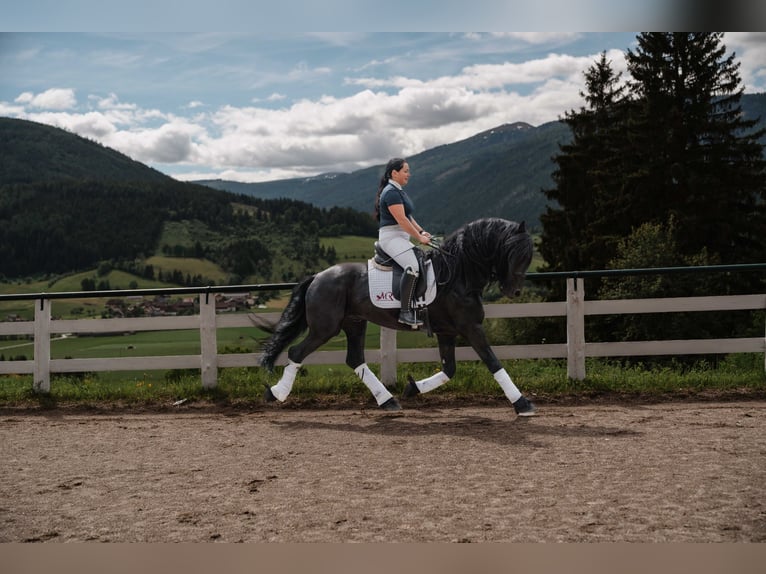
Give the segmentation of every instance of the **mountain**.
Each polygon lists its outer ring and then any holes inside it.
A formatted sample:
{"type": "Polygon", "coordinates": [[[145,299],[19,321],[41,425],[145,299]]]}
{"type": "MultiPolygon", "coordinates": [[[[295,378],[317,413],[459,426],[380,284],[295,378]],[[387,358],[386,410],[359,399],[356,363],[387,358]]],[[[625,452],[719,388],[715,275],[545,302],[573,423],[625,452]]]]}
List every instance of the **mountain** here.
{"type": "MultiPolygon", "coordinates": [[[[468,221],[482,217],[497,216],[519,221],[525,220],[534,227],[545,206],[545,198],[539,189],[551,185],[551,157],[558,151],[558,143],[566,141],[570,134],[567,126],[559,122],[552,122],[536,127],[520,122],[500,126],[455,143],[439,146],[407,158],[413,174],[407,189],[414,201],[417,220],[431,231],[443,233],[451,231],[468,221]]],[[[254,183],[241,183],[222,180],[205,180],[194,182],[217,189],[264,198],[288,197],[323,207],[342,206],[369,213],[373,211],[374,199],[383,166],[375,166],[349,173],[329,173],[313,177],[254,183]]]]}
{"type": "Polygon", "coordinates": [[[91,180],[125,182],[169,183],[173,180],[169,176],[133,160],[121,153],[88,139],[55,127],[25,120],[0,117],[0,172],[0,184],[28,183],[33,181],[74,180],[91,180]]]}
{"type": "MultiPolygon", "coordinates": [[[[546,200],[540,190],[553,185],[551,174],[555,166],[551,158],[558,153],[558,145],[572,138],[568,126],[557,121],[535,127],[523,122],[508,124],[475,135],[470,138],[424,151],[408,158],[413,173],[407,189],[415,204],[417,221],[433,232],[450,232],[466,222],[480,217],[497,216],[518,221],[524,220],[535,229],[539,224],[539,216],[545,210],[546,200]]],[[[195,182],[209,187],[264,198],[286,197],[311,203],[321,207],[344,206],[368,213],[372,212],[377,185],[384,166],[380,165],[348,173],[330,173],[312,177],[253,183],[243,183],[221,180],[203,180],[195,182]]],[[[741,101],[744,115],[749,118],[761,118],[761,126],[766,125],[766,94],[745,94],[741,101]]]]}

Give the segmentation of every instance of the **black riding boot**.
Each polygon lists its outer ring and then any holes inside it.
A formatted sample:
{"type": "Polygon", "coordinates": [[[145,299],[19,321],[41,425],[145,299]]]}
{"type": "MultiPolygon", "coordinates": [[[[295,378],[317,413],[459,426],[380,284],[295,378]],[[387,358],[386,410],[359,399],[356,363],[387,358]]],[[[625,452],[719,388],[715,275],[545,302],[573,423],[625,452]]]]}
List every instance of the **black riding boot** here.
{"type": "Polygon", "coordinates": [[[413,308],[413,303],[414,293],[418,275],[412,272],[412,270],[409,266],[404,272],[401,279],[401,287],[400,291],[401,305],[401,309],[399,318],[399,322],[408,325],[414,329],[419,328],[423,323],[417,319],[413,308]]]}

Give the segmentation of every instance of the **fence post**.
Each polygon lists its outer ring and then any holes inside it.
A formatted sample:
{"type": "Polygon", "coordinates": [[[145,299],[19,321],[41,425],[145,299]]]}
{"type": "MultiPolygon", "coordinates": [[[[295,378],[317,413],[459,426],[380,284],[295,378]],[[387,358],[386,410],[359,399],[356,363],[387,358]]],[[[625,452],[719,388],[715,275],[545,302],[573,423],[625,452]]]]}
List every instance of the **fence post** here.
{"type": "Polygon", "coordinates": [[[567,372],[569,379],[580,380],[585,380],[585,355],[584,310],[584,280],[580,278],[567,278],[567,298],[566,302],[567,318],[567,372]]]}
{"type": "Polygon", "coordinates": [[[211,297],[209,292],[200,294],[200,332],[201,354],[201,376],[203,388],[214,388],[217,384],[217,336],[216,325],[215,296],[211,297]]]}
{"type": "Polygon", "coordinates": [[[391,388],[395,386],[397,375],[397,360],[396,356],[397,334],[397,330],[381,327],[380,338],[381,374],[381,381],[386,387],[391,388]]]}
{"type": "Polygon", "coordinates": [[[51,356],[50,337],[51,307],[52,303],[50,299],[36,299],[34,321],[34,361],[33,388],[35,392],[42,393],[50,393],[50,360],[51,356]]]}

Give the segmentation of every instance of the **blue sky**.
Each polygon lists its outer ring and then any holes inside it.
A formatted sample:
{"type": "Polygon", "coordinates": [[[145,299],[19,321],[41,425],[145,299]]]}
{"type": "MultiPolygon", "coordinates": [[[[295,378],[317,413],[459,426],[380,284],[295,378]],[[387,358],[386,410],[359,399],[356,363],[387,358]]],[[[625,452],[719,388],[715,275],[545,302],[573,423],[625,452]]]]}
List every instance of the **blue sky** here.
{"type": "MultiPolygon", "coordinates": [[[[179,179],[219,178],[252,181],[307,176],[330,171],[348,171],[382,163],[392,156],[408,156],[510,122],[523,121],[536,125],[559,118],[565,111],[581,106],[582,74],[604,50],[617,71],[625,71],[624,52],[635,45],[635,32],[544,33],[466,32],[234,32],[181,31],[168,33],[119,31],[61,32],[0,32],[0,116],[22,118],[55,125],[100,142],[179,179]]],[[[746,92],[766,92],[766,33],[727,33],[723,39],[729,52],[736,52],[746,92]]]]}

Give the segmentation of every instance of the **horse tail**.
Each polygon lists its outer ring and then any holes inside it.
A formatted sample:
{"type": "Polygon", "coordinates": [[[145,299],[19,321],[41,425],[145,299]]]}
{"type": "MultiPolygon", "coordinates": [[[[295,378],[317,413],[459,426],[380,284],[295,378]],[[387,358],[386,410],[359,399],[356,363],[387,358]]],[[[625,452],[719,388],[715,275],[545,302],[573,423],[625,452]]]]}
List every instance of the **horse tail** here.
{"type": "Polygon", "coordinates": [[[264,351],[259,364],[271,371],[277,358],[287,345],[299,336],[308,327],[305,313],[306,303],[306,292],[316,276],[312,275],[301,282],[293,289],[290,300],[276,325],[271,336],[264,346],[264,351]]]}

